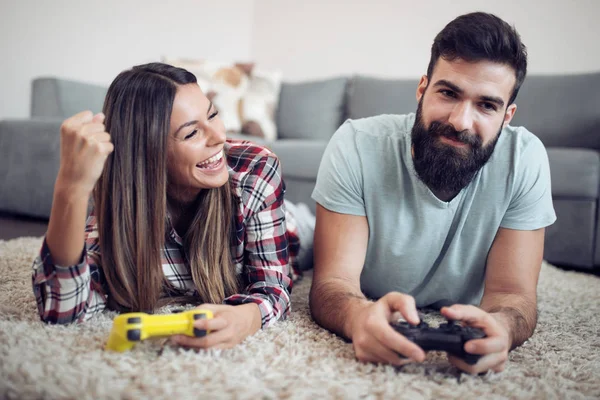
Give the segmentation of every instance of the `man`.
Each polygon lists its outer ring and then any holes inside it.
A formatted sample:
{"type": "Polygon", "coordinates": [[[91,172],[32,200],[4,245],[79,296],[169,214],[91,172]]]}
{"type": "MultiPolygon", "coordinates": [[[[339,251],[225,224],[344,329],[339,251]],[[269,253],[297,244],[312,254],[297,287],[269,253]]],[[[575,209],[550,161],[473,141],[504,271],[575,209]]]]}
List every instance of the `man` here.
{"type": "Polygon", "coordinates": [[[396,311],[412,324],[420,323],[416,307],[440,308],[443,316],[485,330],[486,338],[466,342],[464,351],[482,356],[476,365],[468,365],[461,359],[449,357],[451,363],[469,373],[503,370],[510,350],[520,345],[532,335],[537,321],[536,288],[543,255],[544,228],[556,220],[552,204],[548,160],[543,144],[526,129],[508,126],[517,108],[514,101],[526,74],[526,50],[514,28],[495,16],[483,13],[474,13],[457,17],[435,37],[427,74],[421,78],[416,94],[418,106],[416,115],[385,115],[347,122],[340,127],[329,144],[322,160],[313,197],[318,202],[315,238],[315,268],[310,297],[311,311],[316,323],[352,341],[356,356],[361,361],[397,364],[424,360],[425,352],[391,328],[389,322],[396,311]]]}

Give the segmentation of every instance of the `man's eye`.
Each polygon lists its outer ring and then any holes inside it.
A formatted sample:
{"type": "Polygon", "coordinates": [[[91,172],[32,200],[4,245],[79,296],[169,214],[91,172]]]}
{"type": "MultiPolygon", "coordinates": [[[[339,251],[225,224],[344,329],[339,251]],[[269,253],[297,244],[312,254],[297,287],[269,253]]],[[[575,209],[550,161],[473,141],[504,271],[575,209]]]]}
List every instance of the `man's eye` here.
{"type": "Polygon", "coordinates": [[[193,131],[184,137],[184,141],[185,140],[189,139],[196,135],[198,131],[196,130],[193,131]]]}
{"type": "Polygon", "coordinates": [[[440,93],[442,93],[444,96],[454,98],[456,97],[456,95],[453,91],[449,90],[441,90],[440,93]]]}
{"type": "Polygon", "coordinates": [[[215,110],[209,117],[208,119],[209,121],[213,119],[219,114],[218,110],[215,110]]]}
{"type": "Polygon", "coordinates": [[[496,111],[496,106],[494,104],[490,103],[482,103],[482,108],[483,108],[487,111],[496,111]]]}

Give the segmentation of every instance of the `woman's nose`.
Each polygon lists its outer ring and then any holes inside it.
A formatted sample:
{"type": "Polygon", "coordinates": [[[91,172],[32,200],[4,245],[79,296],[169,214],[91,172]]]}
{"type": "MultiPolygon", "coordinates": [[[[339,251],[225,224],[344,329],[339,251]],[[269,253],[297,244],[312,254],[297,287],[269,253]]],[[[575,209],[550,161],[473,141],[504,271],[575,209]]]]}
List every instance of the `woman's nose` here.
{"type": "Polygon", "coordinates": [[[226,141],[226,132],[224,127],[222,123],[212,123],[214,124],[209,123],[206,128],[206,132],[208,136],[207,141],[207,145],[211,146],[221,144],[226,141]]]}

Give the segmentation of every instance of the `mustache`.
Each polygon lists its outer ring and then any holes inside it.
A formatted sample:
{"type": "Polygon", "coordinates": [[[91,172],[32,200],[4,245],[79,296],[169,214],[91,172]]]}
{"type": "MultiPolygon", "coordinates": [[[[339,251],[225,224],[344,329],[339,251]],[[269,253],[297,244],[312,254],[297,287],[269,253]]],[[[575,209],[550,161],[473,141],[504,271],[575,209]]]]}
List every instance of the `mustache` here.
{"type": "Polygon", "coordinates": [[[430,124],[430,126],[428,130],[431,135],[435,137],[441,137],[443,136],[469,145],[474,148],[478,148],[482,147],[482,139],[478,135],[469,133],[468,130],[458,131],[450,125],[442,123],[438,121],[435,121],[430,124]]]}

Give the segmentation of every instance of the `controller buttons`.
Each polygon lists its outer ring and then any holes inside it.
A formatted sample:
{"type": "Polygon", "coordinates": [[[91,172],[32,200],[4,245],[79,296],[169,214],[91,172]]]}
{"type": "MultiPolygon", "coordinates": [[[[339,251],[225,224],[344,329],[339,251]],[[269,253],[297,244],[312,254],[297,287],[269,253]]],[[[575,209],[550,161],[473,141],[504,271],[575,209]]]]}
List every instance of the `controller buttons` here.
{"type": "MultiPolygon", "coordinates": [[[[194,336],[197,337],[203,337],[207,335],[206,330],[202,330],[200,329],[194,328],[194,336]]],[[[194,314],[193,317],[194,320],[205,319],[207,318],[207,315],[204,313],[197,313],[199,314],[194,314]]]]}
{"type": "Polygon", "coordinates": [[[127,331],[127,339],[130,341],[140,341],[141,339],[141,330],[139,329],[131,329],[127,331]]]}
{"type": "Polygon", "coordinates": [[[202,330],[195,328],[194,329],[194,336],[197,337],[202,337],[206,336],[206,330],[202,330]]]}

